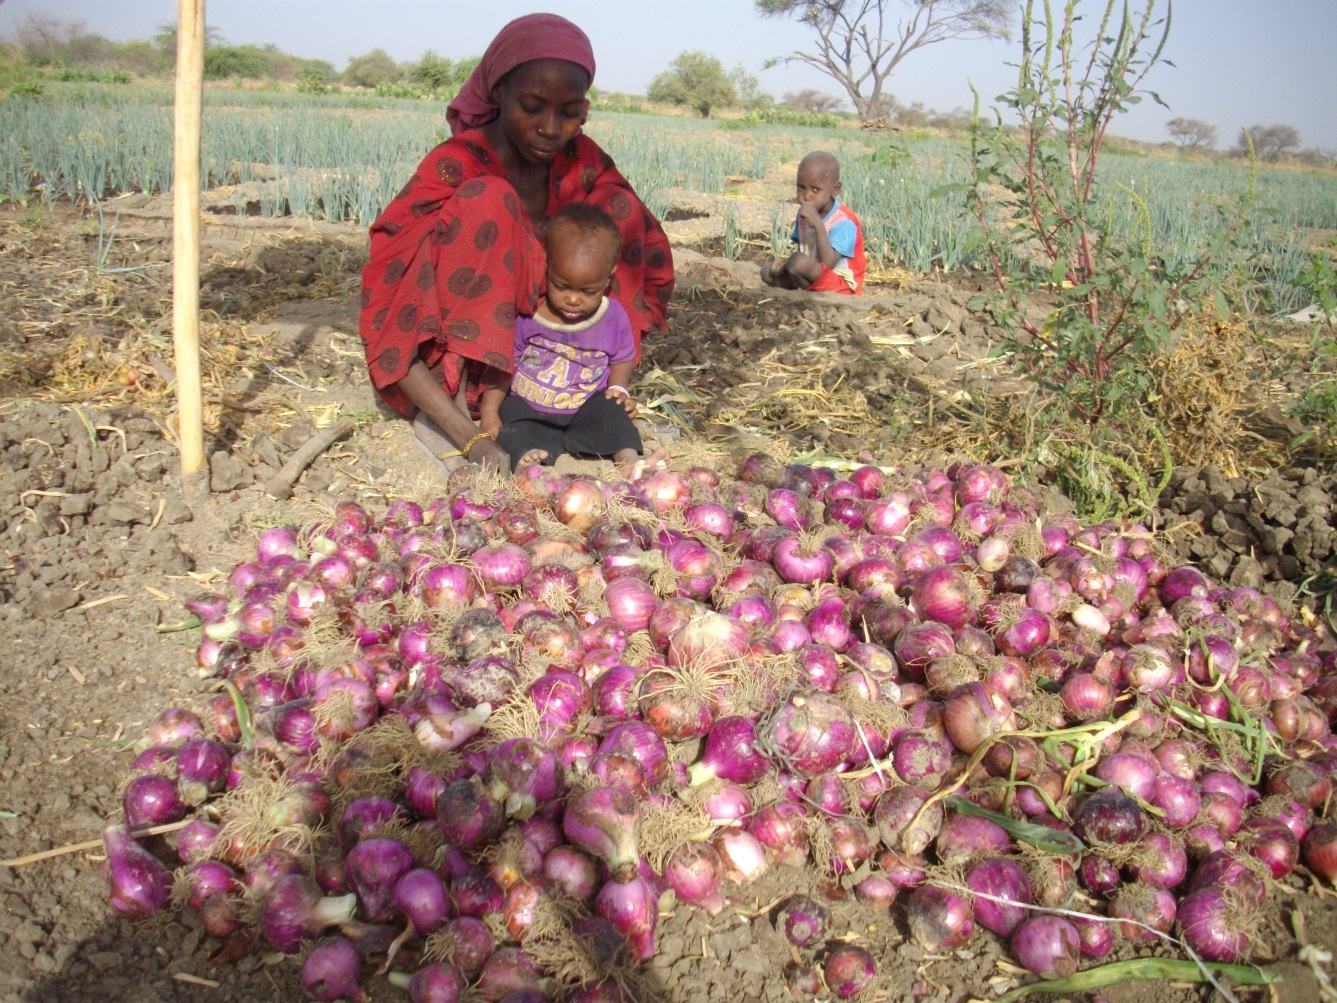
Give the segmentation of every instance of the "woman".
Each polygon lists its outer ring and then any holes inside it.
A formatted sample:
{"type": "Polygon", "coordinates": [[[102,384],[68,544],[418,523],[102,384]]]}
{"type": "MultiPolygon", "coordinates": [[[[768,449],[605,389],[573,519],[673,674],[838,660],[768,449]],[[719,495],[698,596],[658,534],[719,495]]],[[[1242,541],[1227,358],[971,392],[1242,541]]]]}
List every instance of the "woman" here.
{"type": "Polygon", "coordinates": [[[512,21],[500,31],[446,114],[453,136],[423,159],[413,179],[371,226],[371,260],[363,271],[360,325],[371,382],[388,406],[413,421],[417,444],[446,464],[458,457],[506,471],[509,460],[495,441],[500,423],[490,418],[481,428],[471,417],[484,390],[502,384],[513,368],[514,323],[517,313],[533,314],[544,292],[545,261],[542,237],[544,223],[564,205],[583,201],[603,208],[619,225],[622,249],[609,293],[626,308],[638,343],[643,332],[663,329],[674,280],[669,245],[662,229],[600,147],[582,134],[595,65],[588,38],[576,25],[554,14],[534,14],[512,21]]]}

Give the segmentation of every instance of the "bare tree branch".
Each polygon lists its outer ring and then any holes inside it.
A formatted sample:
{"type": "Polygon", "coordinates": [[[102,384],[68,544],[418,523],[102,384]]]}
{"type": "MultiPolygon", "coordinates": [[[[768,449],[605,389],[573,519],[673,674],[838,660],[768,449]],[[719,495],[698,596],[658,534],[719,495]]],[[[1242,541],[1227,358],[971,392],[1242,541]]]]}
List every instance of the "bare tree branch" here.
{"type": "Polygon", "coordinates": [[[816,51],[799,50],[770,60],[768,65],[804,63],[835,80],[845,89],[862,120],[872,116],[880,106],[885,82],[904,58],[923,47],[952,39],[1006,36],[1015,8],[1015,0],[754,0],[755,9],[764,17],[789,17],[813,29],[817,43],[816,51]],[[900,8],[904,13],[890,25],[889,9],[900,8]]]}

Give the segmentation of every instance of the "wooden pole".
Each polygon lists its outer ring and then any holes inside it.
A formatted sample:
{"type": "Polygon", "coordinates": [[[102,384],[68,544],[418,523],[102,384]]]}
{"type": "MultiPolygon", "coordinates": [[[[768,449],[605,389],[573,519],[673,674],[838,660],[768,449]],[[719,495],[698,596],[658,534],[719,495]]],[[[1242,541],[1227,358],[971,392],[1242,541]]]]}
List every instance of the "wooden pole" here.
{"type": "Polygon", "coordinates": [[[209,492],[208,475],[204,452],[201,374],[199,343],[199,307],[202,89],[205,30],[205,0],[178,0],[177,51],[175,86],[173,316],[179,440],[185,501],[192,504],[206,500],[209,492]]]}

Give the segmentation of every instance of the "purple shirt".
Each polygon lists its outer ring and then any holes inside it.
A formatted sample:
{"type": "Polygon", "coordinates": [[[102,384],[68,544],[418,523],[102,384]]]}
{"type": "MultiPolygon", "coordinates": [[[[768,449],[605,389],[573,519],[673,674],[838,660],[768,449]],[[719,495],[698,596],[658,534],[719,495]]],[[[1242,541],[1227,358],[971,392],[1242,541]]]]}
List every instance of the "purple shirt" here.
{"type": "Polygon", "coordinates": [[[537,411],[554,414],[575,413],[590,397],[607,389],[609,366],[635,360],[635,340],[626,311],[617,301],[605,297],[601,305],[589,319],[578,324],[562,325],[533,316],[516,317],[515,364],[510,393],[523,399],[537,411]]]}

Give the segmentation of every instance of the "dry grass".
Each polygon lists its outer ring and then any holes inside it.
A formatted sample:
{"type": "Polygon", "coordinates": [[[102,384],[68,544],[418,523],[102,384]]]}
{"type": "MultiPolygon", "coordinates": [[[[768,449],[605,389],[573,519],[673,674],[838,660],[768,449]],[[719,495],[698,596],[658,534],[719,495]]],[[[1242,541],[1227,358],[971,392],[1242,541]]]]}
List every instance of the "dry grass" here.
{"type": "Polygon", "coordinates": [[[1259,433],[1260,419],[1271,413],[1280,414],[1274,389],[1257,377],[1264,364],[1261,339],[1239,318],[1222,320],[1211,313],[1192,318],[1180,331],[1172,350],[1153,359],[1149,368],[1157,389],[1147,402],[1150,414],[1165,431],[1171,456],[1176,464],[1199,465],[1213,463],[1232,476],[1244,468],[1274,467],[1285,462],[1285,442],[1259,433]]]}

